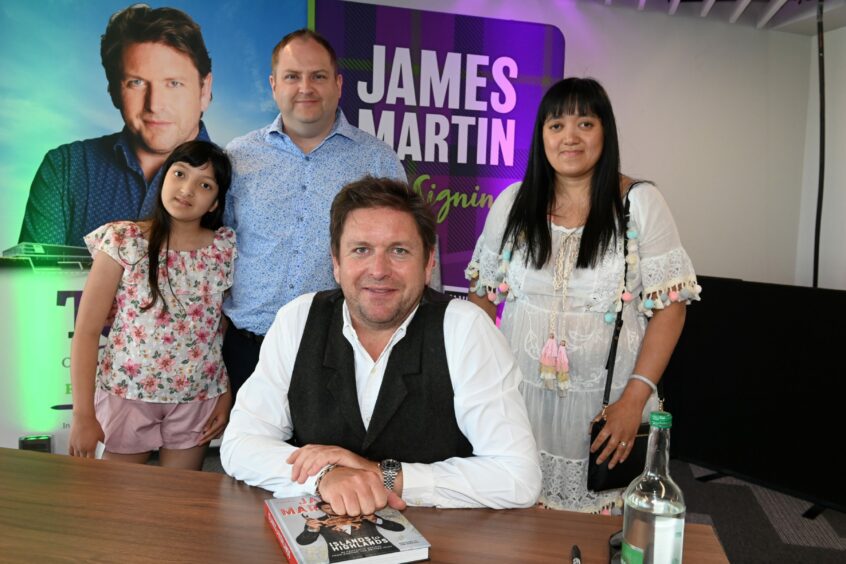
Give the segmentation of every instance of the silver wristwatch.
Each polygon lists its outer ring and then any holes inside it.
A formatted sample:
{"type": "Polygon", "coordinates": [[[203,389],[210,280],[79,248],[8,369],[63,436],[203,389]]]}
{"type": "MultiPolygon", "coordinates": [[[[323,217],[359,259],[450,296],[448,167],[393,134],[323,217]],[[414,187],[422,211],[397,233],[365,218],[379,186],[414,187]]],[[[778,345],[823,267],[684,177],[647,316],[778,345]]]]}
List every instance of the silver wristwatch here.
{"type": "Polygon", "coordinates": [[[401,463],[393,459],[385,459],[378,464],[382,474],[383,483],[386,489],[393,492],[397,476],[401,473],[402,469],[401,463]]]}

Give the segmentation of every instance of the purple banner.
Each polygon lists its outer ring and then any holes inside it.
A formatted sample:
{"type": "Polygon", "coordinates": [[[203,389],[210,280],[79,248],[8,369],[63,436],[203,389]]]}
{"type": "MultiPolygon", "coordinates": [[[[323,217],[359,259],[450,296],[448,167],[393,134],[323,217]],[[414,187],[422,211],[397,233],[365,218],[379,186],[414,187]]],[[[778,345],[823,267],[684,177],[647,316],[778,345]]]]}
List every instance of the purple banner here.
{"type": "Polygon", "coordinates": [[[455,292],[467,291],[463,271],[469,261],[491,204],[501,191],[522,179],[528,156],[535,114],[544,91],[564,74],[564,37],[558,28],[547,25],[364,4],[334,0],[316,0],[315,26],[335,47],[345,84],[340,106],[351,123],[389,143],[403,161],[410,183],[434,208],[439,225],[441,273],[445,289],[455,292]]]}

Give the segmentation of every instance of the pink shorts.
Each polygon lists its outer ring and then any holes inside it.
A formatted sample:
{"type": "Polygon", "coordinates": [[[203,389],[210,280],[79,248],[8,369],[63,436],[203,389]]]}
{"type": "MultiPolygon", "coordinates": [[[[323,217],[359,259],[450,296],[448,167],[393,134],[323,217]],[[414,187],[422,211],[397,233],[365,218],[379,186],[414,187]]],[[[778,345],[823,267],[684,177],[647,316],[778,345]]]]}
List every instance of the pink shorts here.
{"type": "Polygon", "coordinates": [[[218,397],[206,400],[180,404],[147,402],[139,400],[121,398],[97,387],[95,394],[95,409],[96,417],[103,429],[105,436],[105,447],[108,452],[120,454],[133,454],[152,451],[160,448],[175,449],[185,449],[197,446],[205,424],[210,416],[219,399],[218,397]]]}

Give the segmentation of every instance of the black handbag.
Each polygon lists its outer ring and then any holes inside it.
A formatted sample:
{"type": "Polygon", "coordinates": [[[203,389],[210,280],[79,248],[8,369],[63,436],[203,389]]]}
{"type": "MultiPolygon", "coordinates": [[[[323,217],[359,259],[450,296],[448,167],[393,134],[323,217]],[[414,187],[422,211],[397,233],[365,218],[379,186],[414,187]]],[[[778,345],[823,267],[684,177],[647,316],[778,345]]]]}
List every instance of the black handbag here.
{"type": "MultiPolygon", "coordinates": [[[[593,491],[602,491],[626,487],[637,477],[642,473],[645,465],[650,425],[642,422],[633,441],[631,450],[625,461],[616,465],[613,469],[609,469],[608,464],[613,455],[609,457],[600,465],[596,461],[603,449],[589,453],[587,489],[593,491]]],[[[609,404],[610,393],[613,376],[618,341],[623,321],[622,308],[617,313],[609,354],[606,364],[607,375],[602,407],[603,413],[609,404]]],[[[590,445],[594,442],[605,424],[605,419],[593,423],[590,435],[590,445]]],[[[627,196],[624,209],[625,215],[625,224],[628,225],[630,216],[629,200],[627,196]]],[[[624,281],[628,270],[628,262],[626,259],[624,269],[624,281]]],[[[663,403],[659,392],[659,407],[663,403]]]]}
{"type": "MultiPolygon", "coordinates": [[[[612,469],[607,468],[610,457],[601,464],[597,464],[596,460],[602,450],[589,454],[588,489],[594,491],[601,491],[626,487],[643,472],[645,465],[650,427],[648,423],[644,423],[639,426],[629,455],[624,462],[619,463],[612,469]]],[[[591,445],[604,426],[604,420],[594,423],[591,432],[591,445]]]]}

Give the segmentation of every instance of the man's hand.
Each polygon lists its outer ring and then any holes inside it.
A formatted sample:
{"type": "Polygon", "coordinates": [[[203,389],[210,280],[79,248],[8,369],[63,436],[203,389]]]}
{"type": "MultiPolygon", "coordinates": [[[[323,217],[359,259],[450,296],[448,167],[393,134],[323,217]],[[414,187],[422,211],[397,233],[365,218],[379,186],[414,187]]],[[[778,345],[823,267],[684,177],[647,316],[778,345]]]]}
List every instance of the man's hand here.
{"type": "Polygon", "coordinates": [[[369,461],[369,469],[360,469],[338,466],[326,473],[320,483],[318,495],[332,506],[332,511],[338,515],[369,515],[387,506],[400,510],[405,509],[406,503],[395,493],[386,489],[383,484],[381,474],[375,464],[369,461]]]}
{"type": "Polygon", "coordinates": [[[311,476],[316,475],[321,469],[330,464],[356,469],[376,471],[381,481],[381,475],[378,471],[378,464],[341,447],[326,445],[309,444],[299,449],[290,455],[286,462],[292,465],[292,481],[302,484],[311,476]]]}

